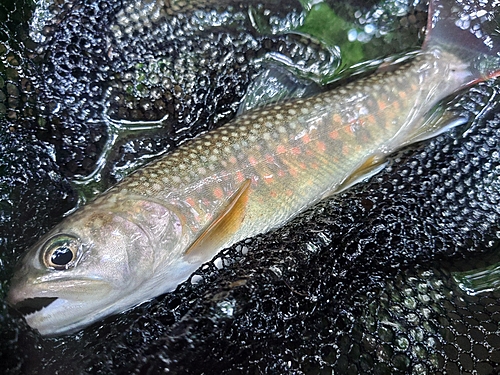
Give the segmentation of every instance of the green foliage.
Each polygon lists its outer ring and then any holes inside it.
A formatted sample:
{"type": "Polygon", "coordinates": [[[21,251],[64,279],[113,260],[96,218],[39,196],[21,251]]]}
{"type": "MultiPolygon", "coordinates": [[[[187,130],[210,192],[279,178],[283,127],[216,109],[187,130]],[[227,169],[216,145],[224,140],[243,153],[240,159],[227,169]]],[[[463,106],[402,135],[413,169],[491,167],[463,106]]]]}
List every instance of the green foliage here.
{"type": "Polygon", "coordinates": [[[303,32],[312,36],[332,47],[336,47],[340,48],[343,66],[351,66],[364,60],[365,56],[363,48],[363,43],[357,40],[350,41],[348,35],[350,31],[358,32],[356,25],[350,23],[339,16],[325,3],[320,3],[313,6],[308,13],[302,26],[297,31],[303,32]]]}

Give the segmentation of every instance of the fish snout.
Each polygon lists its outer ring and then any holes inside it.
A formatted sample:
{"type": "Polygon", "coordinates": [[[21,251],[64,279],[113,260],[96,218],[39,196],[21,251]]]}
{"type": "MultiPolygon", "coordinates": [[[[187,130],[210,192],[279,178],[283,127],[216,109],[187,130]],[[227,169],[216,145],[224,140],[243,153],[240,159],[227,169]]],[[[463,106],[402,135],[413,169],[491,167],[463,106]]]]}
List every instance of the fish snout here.
{"type": "Polygon", "coordinates": [[[30,288],[26,287],[32,284],[32,268],[22,262],[17,268],[12,278],[9,290],[5,301],[13,308],[18,311],[23,315],[26,315],[40,310],[48,305],[57,299],[57,297],[38,297],[33,295],[33,291],[29,292],[30,288]]]}
{"type": "Polygon", "coordinates": [[[21,277],[21,275],[16,275],[17,277],[13,278],[12,283],[6,298],[6,302],[14,309],[16,310],[24,316],[28,315],[41,310],[49,305],[53,302],[59,298],[56,297],[34,297],[28,294],[26,290],[23,286],[28,284],[23,284],[23,279],[25,282],[26,278],[21,277]]]}

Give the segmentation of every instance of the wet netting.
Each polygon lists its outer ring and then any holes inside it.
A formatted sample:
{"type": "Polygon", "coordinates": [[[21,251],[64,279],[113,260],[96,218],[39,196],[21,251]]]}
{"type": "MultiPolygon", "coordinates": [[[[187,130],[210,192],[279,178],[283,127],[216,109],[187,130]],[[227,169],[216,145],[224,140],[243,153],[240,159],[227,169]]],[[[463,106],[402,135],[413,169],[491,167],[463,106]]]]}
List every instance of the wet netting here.
{"type": "MultiPolygon", "coordinates": [[[[446,105],[471,121],[431,140],[409,147],[391,156],[388,167],[374,178],[320,203],[277,231],[252,238],[225,250],[174,291],[69,336],[43,339],[3,302],[14,266],[21,253],[81,199],[90,197],[152,157],[172,149],[180,143],[233,117],[250,82],[269,64],[282,63],[299,77],[320,81],[338,61],[331,45],[295,31],[307,21],[306,12],[299,2],[177,1],[90,1],[16,2],[0,1],[0,288],[0,369],[7,374],[495,374],[500,373],[500,255],[500,122],[498,80],[487,81],[461,93],[446,105]]],[[[347,22],[369,23],[381,32],[366,41],[365,55],[371,59],[412,49],[421,44],[426,5],[394,1],[368,2],[351,1],[328,3],[347,22]]]]}

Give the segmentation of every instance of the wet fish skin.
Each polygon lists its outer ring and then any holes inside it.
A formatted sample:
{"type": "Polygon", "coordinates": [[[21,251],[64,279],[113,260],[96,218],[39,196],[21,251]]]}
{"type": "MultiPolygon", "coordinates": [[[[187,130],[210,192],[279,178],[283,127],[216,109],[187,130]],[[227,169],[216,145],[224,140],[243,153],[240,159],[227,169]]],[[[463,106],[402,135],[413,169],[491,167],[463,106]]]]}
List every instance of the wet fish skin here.
{"type": "Polygon", "coordinates": [[[484,79],[484,75],[469,68],[469,64],[447,50],[431,45],[410,63],[307,99],[301,99],[252,111],[218,129],[181,146],[175,151],[139,170],[94,201],[69,217],[53,229],[32,248],[24,258],[21,269],[13,279],[8,299],[12,305],[43,297],[58,298],[37,312],[26,315],[27,322],[41,333],[53,335],[72,332],[102,318],[174,289],[204,262],[209,260],[220,250],[240,240],[279,226],[322,198],[343,189],[347,181],[358,174],[367,176],[366,166],[402,145],[415,140],[427,130],[426,115],[440,100],[475,80],[484,79]]]}
{"type": "MultiPolygon", "coordinates": [[[[240,117],[233,122],[182,146],[171,154],[138,171],[93,202],[65,220],[34,246],[24,261],[23,269],[13,281],[9,299],[14,303],[41,295],[59,297],[50,307],[69,303],[91,322],[173,289],[219,250],[237,241],[278,226],[323,197],[333,192],[371,155],[392,150],[404,142],[408,134],[421,124],[423,116],[442,96],[428,102],[426,98],[439,88],[445,95],[464,85],[445,74],[453,57],[434,52],[420,55],[414,62],[394,73],[382,73],[331,92],[254,111],[240,117]],[[186,250],[246,179],[251,181],[244,220],[236,233],[218,233],[226,239],[220,248],[185,256],[186,250]],[[74,265],[64,270],[48,270],[41,254],[47,250],[49,244],[62,235],[72,237],[76,240],[74,265]],[[406,95],[409,81],[416,97],[424,98],[418,104],[400,99],[406,95]],[[76,288],[69,287],[76,279],[81,281],[76,288]],[[400,124],[406,124],[407,131],[402,134],[400,124]]],[[[64,333],[81,327],[86,322],[79,320],[56,328],[53,321],[38,314],[26,316],[27,322],[44,334],[64,333]]]]}

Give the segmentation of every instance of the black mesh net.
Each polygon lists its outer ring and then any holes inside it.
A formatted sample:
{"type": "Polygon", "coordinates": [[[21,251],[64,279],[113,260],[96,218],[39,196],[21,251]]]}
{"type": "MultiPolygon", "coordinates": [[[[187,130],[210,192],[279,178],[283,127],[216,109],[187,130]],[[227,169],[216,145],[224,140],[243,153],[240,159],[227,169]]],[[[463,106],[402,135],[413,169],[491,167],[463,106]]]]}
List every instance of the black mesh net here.
{"type": "MultiPolygon", "coordinates": [[[[500,370],[500,314],[498,276],[500,161],[500,117],[497,106],[498,80],[474,86],[448,106],[472,118],[468,124],[391,156],[389,166],[380,174],[346,192],[318,204],[281,229],[245,241],[222,252],[175,291],[74,334],[59,338],[41,338],[2,303],[0,357],[3,372],[13,374],[87,373],[92,374],[235,374],[239,373],[294,374],[497,374],[500,370]]],[[[261,69],[267,53],[278,49],[301,75],[316,61],[330,62],[328,50],[312,39],[280,31],[301,19],[302,9],[297,3],[270,2],[264,7],[252,2],[177,2],[160,5],[153,2],[54,2],[43,12],[40,3],[35,8],[3,1],[0,5],[0,140],[1,284],[4,297],[17,255],[76,203],[76,195],[67,180],[91,176],[105,153],[106,173],[116,177],[124,163],[143,163],[143,158],[172,148],[184,140],[232,118],[249,82],[261,69]],[[117,127],[132,123],[159,121],[160,128],[147,131],[128,129],[106,154],[117,127]],[[28,36],[29,22],[40,39],[28,36]],[[260,21],[248,24],[250,11],[260,21]],[[217,23],[224,14],[232,21],[217,23]]],[[[426,20],[418,8],[407,11],[404,17],[376,18],[388,25],[395,22],[407,39],[379,37],[372,46],[387,43],[387,54],[410,48],[421,40],[417,20],[426,20]]],[[[331,7],[369,17],[402,4],[395,2],[362,4],[351,2],[331,7]]]]}

